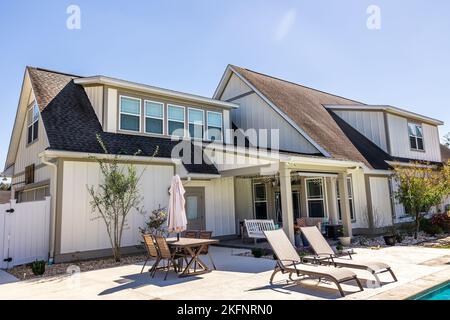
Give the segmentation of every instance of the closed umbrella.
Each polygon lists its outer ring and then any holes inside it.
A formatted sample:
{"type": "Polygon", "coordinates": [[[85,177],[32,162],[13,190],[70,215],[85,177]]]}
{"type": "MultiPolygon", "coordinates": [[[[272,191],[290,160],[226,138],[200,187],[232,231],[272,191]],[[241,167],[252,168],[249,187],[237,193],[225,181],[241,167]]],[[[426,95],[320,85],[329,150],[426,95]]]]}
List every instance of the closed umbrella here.
{"type": "Polygon", "coordinates": [[[182,184],[182,182],[179,176],[175,175],[172,179],[171,188],[170,186],[169,192],[168,219],[168,231],[172,233],[174,232],[177,233],[177,237],[179,240],[179,233],[185,231],[187,227],[187,221],[185,207],[185,197],[184,199],[185,190],[182,184]]]}

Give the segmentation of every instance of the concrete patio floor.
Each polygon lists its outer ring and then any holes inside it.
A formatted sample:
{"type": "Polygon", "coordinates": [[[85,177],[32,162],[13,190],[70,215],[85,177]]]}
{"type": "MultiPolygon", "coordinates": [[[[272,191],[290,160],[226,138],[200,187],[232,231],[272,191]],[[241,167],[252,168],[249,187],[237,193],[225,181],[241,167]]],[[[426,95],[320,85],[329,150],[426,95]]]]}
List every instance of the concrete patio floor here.
{"type": "MultiPolygon", "coordinates": [[[[234,255],[244,250],[212,246],[211,251],[218,270],[198,276],[179,278],[171,271],[167,281],[163,281],[164,272],[158,272],[155,278],[151,279],[148,273],[140,274],[142,264],[130,265],[87,272],[72,277],[64,276],[9,283],[0,285],[0,299],[148,299],[200,299],[205,300],[218,299],[222,300],[233,299],[299,299],[303,300],[322,299],[342,299],[334,285],[321,283],[315,280],[302,281],[300,285],[286,282],[286,276],[278,274],[273,285],[268,284],[275,262],[271,260],[234,255]]],[[[362,280],[365,290],[359,293],[356,284],[350,283],[342,286],[347,295],[344,299],[403,299],[427,288],[450,279],[450,251],[446,249],[437,249],[417,247],[392,247],[379,250],[355,249],[357,253],[354,257],[355,261],[376,260],[390,264],[400,281],[391,284],[390,274],[382,274],[380,278],[385,284],[380,288],[374,288],[371,284],[372,276],[364,271],[355,271],[362,280]]],[[[206,256],[204,262],[208,261],[206,256]]]]}

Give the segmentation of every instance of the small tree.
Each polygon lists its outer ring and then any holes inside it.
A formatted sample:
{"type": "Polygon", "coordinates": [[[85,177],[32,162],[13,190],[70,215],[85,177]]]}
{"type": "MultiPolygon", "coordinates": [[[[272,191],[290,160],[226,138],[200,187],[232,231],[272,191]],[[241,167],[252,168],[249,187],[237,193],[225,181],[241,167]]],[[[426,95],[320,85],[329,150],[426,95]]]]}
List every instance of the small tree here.
{"type": "MultiPolygon", "coordinates": [[[[113,253],[115,261],[120,261],[121,257],[121,245],[123,230],[128,214],[134,209],[141,213],[145,212],[140,206],[142,199],[139,192],[138,184],[142,174],[138,175],[135,166],[131,164],[120,164],[120,155],[115,155],[110,159],[101,159],[93,157],[98,163],[103,177],[102,181],[96,189],[94,186],[88,186],[88,191],[91,197],[90,203],[93,211],[97,214],[97,218],[101,218],[105,224],[113,253]]],[[[107,149],[100,137],[96,137],[105,154],[108,154],[107,149]]],[[[135,155],[140,154],[139,150],[135,155]]]]}
{"type": "Polygon", "coordinates": [[[420,226],[420,219],[421,213],[430,211],[431,207],[436,206],[442,203],[443,199],[449,195],[450,189],[450,176],[449,163],[445,164],[441,167],[435,168],[427,164],[417,162],[409,166],[398,166],[394,168],[394,176],[399,186],[398,190],[395,193],[395,197],[404,205],[406,212],[414,218],[415,226],[414,238],[417,239],[420,226]]]}

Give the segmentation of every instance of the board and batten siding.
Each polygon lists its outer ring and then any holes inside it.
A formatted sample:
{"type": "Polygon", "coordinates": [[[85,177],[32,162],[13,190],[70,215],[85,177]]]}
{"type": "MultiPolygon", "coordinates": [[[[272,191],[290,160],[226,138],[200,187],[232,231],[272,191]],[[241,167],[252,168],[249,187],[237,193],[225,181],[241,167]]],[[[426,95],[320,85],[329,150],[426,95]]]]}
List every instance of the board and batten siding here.
{"type": "Polygon", "coordinates": [[[374,226],[378,228],[392,225],[392,207],[390,194],[389,181],[388,177],[369,177],[371,196],[372,207],[374,223],[374,226]]]}
{"type": "MultiPolygon", "coordinates": [[[[232,101],[238,104],[239,108],[231,111],[232,122],[239,128],[245,130],[252,129],[256,129],[259,135],[262,129],[267,129],[267,135],[263,135],[267,138],[267,145],[261,145],[264,147],[279,149],[285,151],[297,152],[311,154],[320,153],[302,134],[289,123],[256,93],[253,93],[232,101]],[[271,130],[278,130],[278,137],[274,136],[274,142],[280,145],[272,145],[271,140],[272,139],[271,130]]],[[[244,93],[250,92],[251,88],[246,85],[243,81],[233,74],[230,79],[220,100],[226,100],[232,97],[236,97],[244,93]]]]}
{"type": "MultiPolygon", "coordinates": [[[[63,161],[61,222],[61,254],[104,249],[110,248],[109,240],[104,223],[101,219],[97,219],[90,206],[90,196],[86,186],[97,186],[101,180],[101,175],[98,164],[94,162],[63,161]]],[[[129,214],[124,231],[122,244],[124,247],[137,245],[141,240],[138,227],[144,227],[146,219],[151,212],[159,207],[166,207],[169,199],[168,191],[174,171],[173,166],[161,165],[136,165],[137,174],[143,173],[140,183],[140,191],[143,198],[142,204],[147,213],[143,215],[134,210],[129,214]]]]}
{"type": "MultiPolygon", "coordinates": [[[[36,167],[42,164],[40,159],[39,154],[47,149],[49,144],[41,116],[39,119],[38,139],[29,145],[27,143],[27,120],[25,116],[25,121],[22,127],[22,130],[16,156],[14,167],[14,176],[12,180],[13,184],[24,182],[25,168],[30,165],[35,164],[36,167]]],[[[51,170],[46,166],[36,168],[35,175],[35,182],[39,182],[50,179],[52,174],[51,170]]]]}
{"type": "Polygon", "coordinates": [[[107,102],[105,103],[106,111],[106,123],[104,124],[105,128],[104,130],[108,132],[113,132],[114,134],[117,130],[118,104],[117,106],[118,97],[118,93],[117,89],[109,88],[107,88],[107,102]]]}
{"type": "Polygon", "coordinates": [[[205,222],[207,230],[213,231],[213,237],[232,235],[236,234],[235,218],[234,189],[234,179],[231,177],[225,178],[214,179],[207,181],[201,181],[193,180],[185,184],[185,187],[205,187],[205,222]]]}
{"type": "Polygon", "coordinates": [[[352,228],[369,228],[369,219],[367,205],[367,198],[365,182],[365,174],[360,170],[352,172],[351,176],[353,197],[355,220],[352,224],[352,228]]]}
{"type": "Polygon", "coordinates": [[[103,127],[103,101],[104,95],[103,90],[103,86],[92,86],[88,87],[85,87],[84,89],[88,97],[100,123],[101,123],[103,127]]]}
{"type": "Polygon", "coordinates": [[[422,160],[440,162],[441,158],[438,127],[423,123],[422,122],[424,146],[425,151],[417,151],[411,150],[410,146],[408,130],[408,120],[402,117],[390,114],[387,117],[388,121],[389,135],[391,150],[391,155],[395,157],[400,157],[418,160],[422,160]]]}
{"type": "Polygon", "coordinates": [[[361,111],[339,110],[333,110],[337,115],[370,140],[387,153],[388,152],[386,136],[386,131],[384,117],[384,113],[380,111],[379,112],[371,111],[361,111]]]}

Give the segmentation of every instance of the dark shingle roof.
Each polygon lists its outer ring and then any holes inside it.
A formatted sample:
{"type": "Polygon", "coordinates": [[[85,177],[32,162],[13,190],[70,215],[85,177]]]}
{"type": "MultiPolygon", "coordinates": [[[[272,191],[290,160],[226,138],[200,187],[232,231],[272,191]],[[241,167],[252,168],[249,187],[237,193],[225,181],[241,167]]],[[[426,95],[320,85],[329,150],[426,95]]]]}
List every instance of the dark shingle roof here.
{"type": "MultiPolygon", "coordinates": [[[[111,154],[133,155],[140,151],[139,156],[152,156],[164,158],[171,158],[173,148],[179,143],[166,138],[162,138],[104,132],[92,106],[82,86],[75,84],[72,80],[76,77],[36,68],[28,68],[34,90],[50,145],[49,149],[55,150],[94,153],[104,153],[96,138],[98,134],[111,154]]],[[[192,173],[218,174],[217,168],[211,164],[203,162],[202,164],[193,164],[183,163],[186,169],[192,173]]],[[[202,147],[192,146],[192,154],[202,147]]]]}
{"type": "Polygon", "coordinates": [[[330,154],[333,158],[345,160],[349,160],[362,162],[369,166],[369,162],[353,144],[348,137],[337,124],[324,106],[330,104],[361,105],[362,103],[306,87],[290,82],[235,66],[231,67],[241,75],[301,128],[317,143],[330,154]]]}

